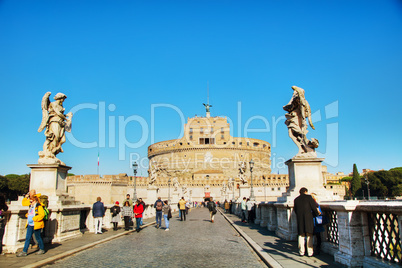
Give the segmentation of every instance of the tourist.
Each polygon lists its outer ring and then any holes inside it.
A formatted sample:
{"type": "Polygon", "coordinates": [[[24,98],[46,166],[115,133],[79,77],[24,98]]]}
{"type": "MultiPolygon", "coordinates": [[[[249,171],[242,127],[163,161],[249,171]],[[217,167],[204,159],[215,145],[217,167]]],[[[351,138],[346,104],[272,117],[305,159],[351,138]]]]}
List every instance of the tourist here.
{"type": "Polygon", "coordinates": [[[125,202],[128,201],[129,202],[129,206],[132,207],[133,207],[133,201],[130,197],[130,194],[128,194],[127,193],[126,198],[122,203],[124,207],[125,202]]]}
{"type": "Polygon", "coordinates": [[[39,197],[38,198],[42,195],[39,193],[40,194],[36,194],[36,190],[34,189],[33,189],[29,191],[24,197],[22,201],[22,205],[25,206],[30,206],[31,204],[30,199],[31,199],[35,196],[39,197]]]}
{"type": "Polygon", "coordinates": [[[246,203],[247,211],[247,222],[253,222],[254,217],[253,216],[253,210],[254,202],[251,201],[250,198],[248,198],[246,203]]]}
{"type": "Polygon", "coordinates": [[[229,213],[232,214],[232,210],[233,202],[234,201],[230,200],[229,205],[229,213]]]}
{"type": "Polygon", "coordinates": [[[40,250],[36,254],[45,254],[44,245],[41,235],[41,229],[44,228],[44,223],[43,219],[45,215],[43,208],[39,201],[39,198],[34,194],[30,199],[30,205],[28,209],[27,218],[27,222],[26,226],[27,230],[26,235],[23,251],[18,254],[17,253],[17,257],[27,256],[27,252],[29,247],[32,236],[34,234],[38,243],[40,250]]]}
{"type": "Polygon", "coordinates": [[[143,205],[142,205],[140,200],[137,200],[133,210],[135,218],[136,218],[136,231],[139,232],[140,232],[141,228],[141,220],[144,209],[143,205]]]}
{"type": "Polygon", "coordinates": [[[308,190],[303,186],[299,191],[300,195],[294,200],[294,210],[296,214],[297,218],[298,238],[298,245],[299,253],[302,257],[305,253],[305,239],[307,236],[307,252],[308,256],[313,256],[313,234],[314,228],[313,215],[319,215],[320,213],[313,198],[307,194],[308,190]]]}
{"type": "Polygon", "coordinates": [[[210,216],[210,220],[213,224],[214,222],[214,215],[217,213],[216,206],[215,202],[212,201],[212,198],[210,198],[208,203],[207,204],[208,210],[209,208],[210,216]]]}
{"type": "Polygon", "coordinates": [[[229,209],[229,201],[228,203],[227,199],[225,199],[224,204],[224,212],[227,213],[229,209]]]}
{"type": "Polygon", "coordinates": [[[170,205],[169,205],[167,200],[165,200],[164,203],[163,209],[163,213],[166,229],[165,227],[165,231],[169,231],[169,220],[172,216],[171,213],[171,209],[170,205]]]}
{"type": "Polygon", "coordinates": [[[1,192],[0,197],[0,256],[2,253],[2,242],[5,231],[5,226],[6,222],[4,213],[8,210],[8,207],[5,201],[5,196],[1,192]]]}
{"type": "Polygon", "coordinates": [[[122,209],[122,218],[124,219],[125,229],[127,232],[130,228],[130,225],[132,221],[133,215],[133,210],[131,206],[129,201],[127,199],[127,202],[126,200],[122,209]]]}
{"type": "Polygon", "coordinates": [[[180,212],[180,217],[182,222],[184,217],[184,221],[186,221],[186,200],[185,202],[184,197],[182,197],[180,201],[178,203],[179,208],[180,212]]]}
{"type": "Polygon", "coordinates": [[[111,211],[112,217],[111,221],[113,224],[113,230],[116,231],[118,230],[117,226],[120,221],[120,213],[121,209],[120,208],[119,203],[120,202],[116,201],[114,207],[113,205],[110,209],[110,213],[111,211]]]}
{"type": "Polygon", "coordinates": [[[161,227],[162,219],[162,212],[163,204],[164,204],[160,197],[158,197],[154,204],[154,208],[156,209],[156,228],[160,228],[161,227]]]}
{"type": "Polygon", "coordinates": [[[246,197],[243,197],[243,199],[241,203],[241,220],[244,224],[246,221],[247,216],[246,214],[247,212],[246,197]]]}
{"type": "Polygon", "coordinates": [[[97,202],[96,202],[93,204],[92,213],[94,220],[95,231],[93,232],[96,234],[102,234],[102,230],[103,218],[105,214],[105,210],[104,205],[101,201],[101,197],[97,197],[97,202]]]}
{"type": "MultiPolygon", "coordinates": [[[[325,231],[325,229],[323,225],[323,217],[325,216],[321,216],[321,222],[319,222],[317,221],[317,217],[314,217],[314,227],[313,234],[316,238],[316,247],[314,251],[314,255],[318,255],[320,254],[321,244],[321,233],[325,231]]],[[[311,195],[315,202],[319,212],[322,214],[322,211],[318,202],[317,194],[313,193],[311,195]]]]}
{"type": "MultiPolygon", "coordinates": [[[[145,212],[146,206],[146,205],[142,198],[139,198],[140,202],[143,207],[143,208],[145,212]]],[[[143,217],[141,217],[140,224],[142,227],[143,223],[143,217]]]]}

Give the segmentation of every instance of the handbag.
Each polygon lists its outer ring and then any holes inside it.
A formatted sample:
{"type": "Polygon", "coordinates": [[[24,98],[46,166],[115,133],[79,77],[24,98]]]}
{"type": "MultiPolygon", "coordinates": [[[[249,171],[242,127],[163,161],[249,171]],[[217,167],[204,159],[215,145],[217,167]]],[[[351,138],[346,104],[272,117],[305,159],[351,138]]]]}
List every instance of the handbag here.
{"type": "Polygon", "coordinates": [[[171,210],[169,207],[168,214],[168,219],[172,218],[172,215],[171,210]]]}

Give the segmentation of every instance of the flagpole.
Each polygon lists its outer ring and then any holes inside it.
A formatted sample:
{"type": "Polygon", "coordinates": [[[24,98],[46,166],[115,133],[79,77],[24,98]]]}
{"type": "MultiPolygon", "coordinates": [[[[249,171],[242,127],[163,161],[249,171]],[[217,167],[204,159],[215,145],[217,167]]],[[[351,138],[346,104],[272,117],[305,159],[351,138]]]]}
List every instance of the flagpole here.
{"type": "Polygon", "coordinates": [[[97,171],[99,177],[99,147],[98,149],[98,160],[97,171]]]}

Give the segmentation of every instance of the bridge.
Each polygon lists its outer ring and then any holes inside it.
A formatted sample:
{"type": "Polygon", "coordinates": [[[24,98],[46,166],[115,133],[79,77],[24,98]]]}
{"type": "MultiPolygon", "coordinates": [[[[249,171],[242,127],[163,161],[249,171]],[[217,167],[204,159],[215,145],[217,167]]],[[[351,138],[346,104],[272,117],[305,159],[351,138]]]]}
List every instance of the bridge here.
{"type": "Polygon", "coordinates": [[[82,237],[46,246],[47,251],[45,255],[36,255],[34,249],[29,249],[29,256],[17,258],[13,253],[0,256],[0,267],[45,267],[51,265],[55,267],[152,267],[205,267],[209,266],[220,267],[329,267],[336,266],[331,255],[325,254],[313,257],[299,256],[296,242],[286,241],[276,236],[273,232],[252,223],[248,224],[240,221],[239,217],[233,214],[226,214],[221,210],[216,214],[214,223],[209,222],[209,213],[207,208],[193,208],[189,213],[186,221],[180,221],[177,214],[174,214],[170,224],[170,231],[165,231],[164,228],[156,229],[154,219],[149,219],[144,222],[145,228],[139,233],[132,231],[126,231],[122,228],[116,232],[110,229],[101,234],[85,233],[82,237]]]}

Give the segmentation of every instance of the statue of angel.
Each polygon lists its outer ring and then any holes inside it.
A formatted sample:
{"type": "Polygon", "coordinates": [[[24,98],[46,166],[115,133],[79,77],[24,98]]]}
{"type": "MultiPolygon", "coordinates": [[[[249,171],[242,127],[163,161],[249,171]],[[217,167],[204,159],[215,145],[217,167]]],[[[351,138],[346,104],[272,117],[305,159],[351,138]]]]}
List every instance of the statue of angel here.
{"type": "Polygon", "coordinates": [[[151,161],[153,162],[150,162],[149,166],[149,170],[148,171],[150,179],[149,184],[151,185],[156,181],[157,177],[157,166],[155,161],[151,161]]]}
{"type": "Polygon", "coordinates": [[[234,186],[234,179],[233,178],[229,178],[228,183],[228,187],[229,191],[232,191],[234,186]]]}
{"type": "Polygon", "coordinates": [[[206,111],[208,114],[210,111],[210,107],[211,107],[213,106],[208,103],[208,104],[203,103],[204,107],[205,105],[206,111]]]}
{"type": "Polygon", "coordinates": [[[39,164],[58,164],[65,165],[62,161],[55,157],[57,154],[63,152],[62,145],[66,140],[65,131],[70,132],[72,125],[72,113],[64,114],[65,110],[63,106],[63,102],[67,97],[62,93],[57,93],[54,98],[55,100],[54,102],[50,102],[49,97],[51,94],[51,92],[47,92],[42,99],[42,121],[40,126],[37,132],[42,132],[45,128],[45,135],[46,139],[43,146],[43,150],[38,153],[40,157],[38,161],[39,164]]]}
{"type": "Polygon", "coordinates": [[[299,149],[297,156],[310,157],[316,157],[315,147],[316,149],[319,144],[318,140],[313,138],[309,141],[306,136],[308,132],[307,127],[306,119],[308,119],[309,124],[313,130],[315,129],[311,119],[311,111],[310,106],[305,97],[305,93],[304,89],[296,86],[292,86],[293,91],[294,91],[291,99],[287,105],[283,106],[283,109],[289,113],[285,114],[286,119],[285,123],[288,127],[289,136],[295,143],[299,149]]]}
{"type": "Polygon", "coordinates": [[[180,184],[179,183],[177,177],[174,177],[173,179],[173,183],[174,191],[178,191],[178,188],[180,184]]]}
{"type": "Polygon", "coordinates": [[[246,171],[246,163],[243,161],[239,163],[239,178],[243,184],[246,184],[247,182],[245,173],[246,171]]]}

